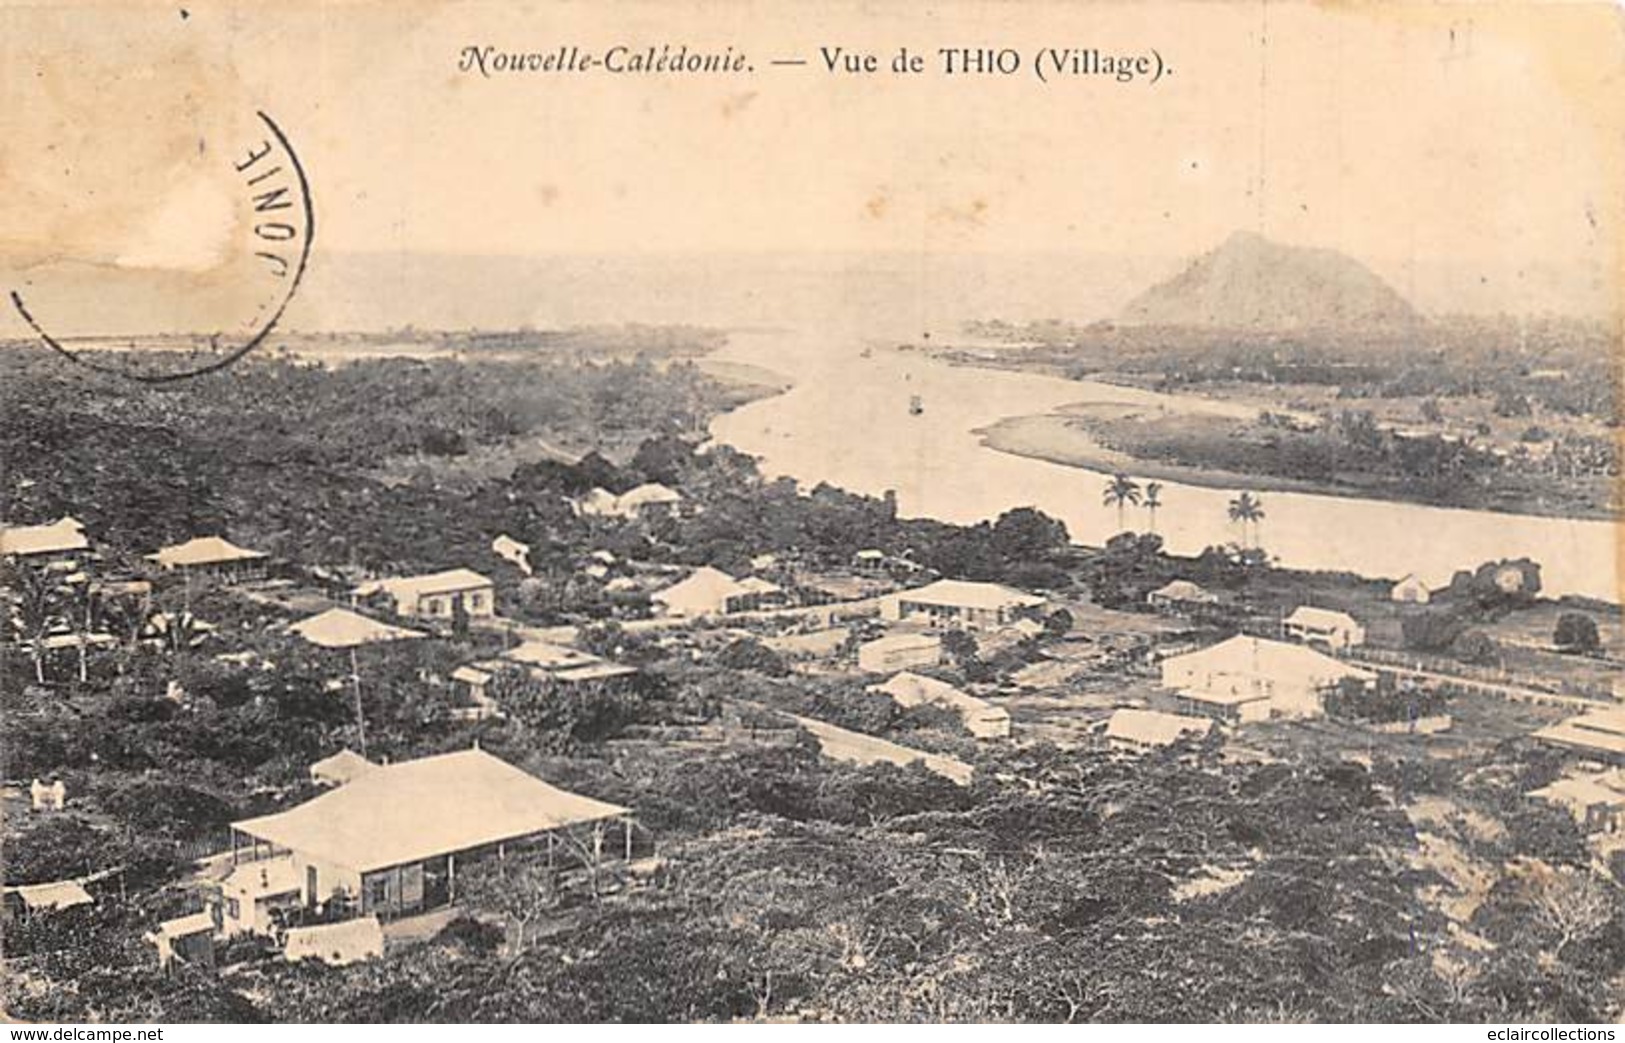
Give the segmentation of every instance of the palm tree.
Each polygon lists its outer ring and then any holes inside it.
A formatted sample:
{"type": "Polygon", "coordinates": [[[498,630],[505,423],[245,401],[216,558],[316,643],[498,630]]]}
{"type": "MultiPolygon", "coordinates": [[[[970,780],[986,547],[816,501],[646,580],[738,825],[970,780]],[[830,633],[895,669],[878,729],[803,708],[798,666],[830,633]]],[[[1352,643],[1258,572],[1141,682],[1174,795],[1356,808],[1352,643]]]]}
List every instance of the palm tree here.
{"type": "Polygon", "coordinates": [[[1146,484],[1143,504],[1149,513],[1149,528],[1152,533],[1156,533],[1156,512],[1162,505],[1160,497],[1163,486],[1160,482],[1153,481],[1146,484]]]}
{"type": "Polygon", "coordinates": [[[1244,491],[1229,503],[1228,513],[1230,520],[1241,524],[1243,548],[1247,547],[1247,525],[1252,522],[1256,534],[1261,520],[1265,517],[1260,498],[1251,492],[1244,491]]]}
{"type": "Polygon", "coordinates": [[[1137,505],[1141,502],[1141,492],[1138,483],[1120,472],[1112,478],[1104,491],[1102,501],[1105,506],[1115,506],[1117,510],[1119,531],[1126,530],[1124,515],[1126,506],[1137,505]]]}

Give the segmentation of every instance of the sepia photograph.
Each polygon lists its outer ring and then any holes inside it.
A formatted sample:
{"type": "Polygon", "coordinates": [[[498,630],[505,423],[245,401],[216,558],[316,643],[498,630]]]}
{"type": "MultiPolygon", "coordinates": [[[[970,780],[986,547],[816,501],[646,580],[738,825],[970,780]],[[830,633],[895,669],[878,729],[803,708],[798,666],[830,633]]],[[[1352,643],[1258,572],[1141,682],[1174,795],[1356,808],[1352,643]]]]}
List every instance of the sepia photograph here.
{"type": "Polygon", "coordinates": [[[1607,2],[616,0],[252,3],[247,0],[0,0],[0,1014],[12,1026],[172,1026],[355,1025],[853,1025],[1466,1026],[1493,1039],[1607,1041],[1625,1016],[1625,646],[1619,532],[1625,246],[1625,9],[1607,2]]]}

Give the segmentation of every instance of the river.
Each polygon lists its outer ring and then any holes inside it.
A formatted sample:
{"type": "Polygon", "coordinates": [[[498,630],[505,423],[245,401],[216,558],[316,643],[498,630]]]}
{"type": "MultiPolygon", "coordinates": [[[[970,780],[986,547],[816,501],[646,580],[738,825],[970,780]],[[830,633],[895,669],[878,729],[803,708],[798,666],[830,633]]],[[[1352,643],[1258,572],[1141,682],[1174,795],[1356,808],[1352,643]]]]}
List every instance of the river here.
{"type": "MultiPolygon", "coordinates": [[[[764,472],[875,495],[895,489],[902,514],[965,524],[994,517],[1011,507],[1032,506],[1064,521],[1076,542],[1098,545],[1119,530],[1117,510],[1101,503],[1105,474],[1012,455],[984,446],[975,431],[1008,417],[1037,414],[1077,402],[1171,402],[1183,408],[1233,410],[1235,405],[1054,377],[955,366],[887,345],[870,347],[851,334],[777,331],[735,334],[717,359],[771,368],[794,383],[788,392],[754,402],[715,419],[713,438],[761,458],[764,472]],[[924,412],[912,416],[907,405],[918,394],[924,412]]],[[[1443,586],[1455,571],[1493,559],[1528,556],[1541,564],[1544,593],[1585,595],[1617,602],[1615,529],[1611,523],[1445,508],[1317,494],[1270,492],[1262,495],[1261,543],[1284,566],[1395,578],[1414,572],[1430,585],[1443,586]]],[[[1235,491],[1165,482],[1156,526],[1172,553],[1193,554],[1212,544],[1236,541],[1240,534],[1227,512],[1235,491]]],[[[1128,527],[1145,528],[1145,511],[1129,509],[1128,527]]]]}

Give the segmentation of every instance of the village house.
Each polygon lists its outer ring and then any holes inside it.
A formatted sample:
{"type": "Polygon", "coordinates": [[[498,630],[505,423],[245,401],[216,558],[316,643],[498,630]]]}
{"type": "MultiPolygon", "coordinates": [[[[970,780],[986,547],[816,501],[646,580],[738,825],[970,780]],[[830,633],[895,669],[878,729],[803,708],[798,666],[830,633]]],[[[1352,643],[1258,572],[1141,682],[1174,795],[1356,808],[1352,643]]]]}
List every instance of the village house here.
{"type": "Polygon", "coordinates": [[[635,487],[617,498],[616,511],[623,517],[644,520],[675,515],[680,508],[683,498],[677,491],[658,483],[646,483],[635,487]]]}
{"type": "Polygon", "coordinates": [[[218,884],[220,915],[219,930],[228,937],[248,933],[270,935],[277,926],[276,916],[279,912],[298,909],[303,905],[303,886],[298,865],[290,858],[267,858],[236,864],[218,884]]]}
{"type": "Polygon", "coordinates": [[[1013,622],[1020,610],[1041,608],[1046,603],[1044,598],[997,584],[954,580],[940,580],[924,586],[891,594],[881,600],[881,617],[889,621],[922,623],[936,627],[974,630],[995,629],[1013,622]]]}
{"type": "Polygon", "coordinates": [[[457,668],[450,676],[462,689],[466,705],[453,709],[454,716],[466,720],[480,720],[503,716],[489,689],[492,682],[503,670],[514,669],[524,670],[533,678],[563,685],[594,683],[607,684],[635,677],[639,671],[634,667],[614,663],[582,650],[546,642],[530,641],[508,650],[497,657],[480,660],[457,668]]]}
{"type": "Polygon", "coordinates": [[[289,625],[288,630],[313,644],[330,649],[351,649],[370,644],[426,637],[422,632],[380,622],[344,608],[332,608],[289,625]]]}
{"type": "Polygon", "coordinates": [[[59,911],[93,903],[93,899],[80,879],[72,879],[37,884],[5,886],[3,892],[6,906],[13,915],[42,911],[59,911]]]}
{"type": "Polygon", "coordinates": [[[799,727],[809,733],[819,744],[821,755],[837,761],[863,766],[884,763],[905,767],[916,763],[960,786],[969,786],[974,776],[974,766],[945,755],[928,753],[865,734],[853,731],[816,719],[797,716],[793,718],[799,727]]]}
{"type": "Polygon", "coordinates": [[[312,782],[318,785],[336,786],[345,784],[377,768],[379,766],[347,748],[309,765],[308,771],[312,782]]]}
{"type": "Polygon", "coordinates": [[[533,570],[530,561],[531,546],[505,534],[501,534],[493,539],[491,546],[492,552],[498,557],[514,565],[526,576],[533,575],[533,570]]]}
{"type": "Polygon", "coordinates": [[[861,670],[873,673],[889,673],[914,667],[939,665],[942,658],[942,644],[940,638],[932,634],[904,632],[887,635],[860,645],[857,652],[857,664],[861,670]]]}
{"type": "Polygon", "coordinates": [[[1534,738],[1543,742],[1585,755],[1589,758],[1606,763],[1625,764],[1625,706],[1604,705],[1559,721],[1534,733],[1534,738]]]}
{"type": "Polygon", "coordinates": [[[1130,752],[1142,752],[1171,745],[1186,738],[1202,738],[1210,733],[1213,723],[1211,718],[1203,716],[1189,716],[1144,709],[1124,708],[1115,711],[1107,723],[1104,733],[1109,745],[1114,749],[1130,752]]]}
{"type": "Polygon", "coordinates": [[[1582,772],[1564,777],[1543,788],[1532,791],[1530,795],[1562,808],[1570,813],[1582,830],[1588,833],[1618,833],[1625,829],[1625,769],[1616,768],[1611,770],[1582,772]]]}
{"type": "Polygon", "coordinates": [[[1011,733],[1011,720],[1007,709],[966,693],[943,681],[904,670],[882,684],[870,686],[869,691],[889,696],[896,705],[905,709],[927,705],[938,706],[956,713],[968,731],[976,738],[1007,738],[1011,733]]]}
{"type": "Polygon", "coordinates": [[[683,501],[681,494],[660,483],[645,483],[618,495],[597,487],[570,503],[577,516],[590,517],[619,518],[629,520],[648,520],[675,515],[679,510],[683,501]]]}
{"type": "Polygon", "coordinates": [[[472,618],[488,618],[495,615],[494,585],[490,579],[469,569],[459,568],[430,574],[377,580],[359,585],[353,591],[354,596],[364,599],[381,596],[390,601],[396,614],[406,618],[417,618],[451,620],[461,612],[472,618]]]}
{"type": "Polygon", "coordinates": [[[1154,609],[1164,612],[1177,612],[1188,611],[1216,604],[1218,597],[1192,581],[1176,579],[1147,594],[1147,603],[1154,609]]]}
{"type": "Polygon", "coordinates": [[[226,582],[238,582],[264,579],[268,574],[269,555],[264,552],[240,547],[221,537],[210,536],[194,538],[179,544],[163,547],[146,558],[167,571],[177,571],[189,576],[206,576],[226,582]]]}
{"type": "Polygon", "coordinates": [[[454,719],[468,721],[479,721],[505,717],[496,699],[489,692],[491,683],[506,665],[501,660],[487,659],[459,666],[451,672],[450,678],[459,691],[462,701],[461,705],[452,707],[449,712],[454,719]]]}
{"type": "Polygon", "coordinates": [[[1431,599],[1431,590],[1414,572],[1397,581],[1390,590],[1391,602],[1406,604],[1427,604],[1431,599]]]}
{"type": "Polygon", "coordinates": [[[595,487],[586,493],[570,502],[573,512],[579,517],[611,517],[618,516],[618,499],[616,495],[600,487],[595,487]]]}
{"type": "Polygon", "coordinates": [[[60,778],[47,783],[35,777],[30,783],[30,793],[31,809],[37,812],[46,811],[62,811],[66,803],[66,785],[60,778]]]}
{"type": "Polygon", "coordinates": [[[320,912],[324,921],[369,917],[388,919],[445,906],[455,900],[457,866],[485,856],[505,857],[522,849],[545,852],[550,864],[560,839],[595,859],[612,856],[619,844],[606,846],[606,827],[619,822],[628,857],[633,837],[628,808],[563,791],[477,748],[381,766],[289,810],[235,822],[232,827],[233,890],[222,893],[222,924],[225,933],[266,930],[260,914],[291,900],[297,908],[320,912]]]}
{"type": "Polygon", "coordinates": [[[1319,645],[1336,653],[1364,644],[1366,636],[1364,627],[1347,613],[1310,606],[1300,606],[1283,621],[1283,633],[1285,637],[1307,644],[1319,645]]]}
{"type": "Polygon", "coordinates": [[[1274,717],[1298,718],[1323,716],[1325,694],[1348,681],[1367,686],[1375,684],[1375,675],[1307,647],[1243,635],[1239,635],[1212,646],[1165,659],[1161,665],[1161,684],[1177,693],[1179,711],[1234,723],[1265,720],[1274,717]]]}
{"type": "Polygon", "coordinates": [[[854,554],[851,565],[852,571],[857,575],[875,578],[897,575],[912,575],[923,571],[923,566],[907,557],[890,555],[879,549],[869,548],[860,550],[854,554]]]}
{"type": "Polygon", "coordinates": [[[55,522],[42,525],[8,527],[0,530],[0,558],[10,558],[38,567],[54,567],[66,569],[75,567],[90,553],[90,544],[83,531],[83,524],[74,518],[65,516],[55,522]]]}
{"type": "Polygon", "coordinates": [[[215,964],[214,934],[221,928],[217,919],[218,911],[217,907],[161,922],[156,930],[145,935],[144,939],[155,946],[160,967],[168,969],[175,960],[211,970],[215,964]]]}
{"type": "Polygon", "coordinates": [[[739,580],[712,566],[703,566],[681,581],[651,595],[651,601],[666,615],[696,618],[757,610],[783,603],[783,590],[771,582],[755,577],[739,580]]]}
{"type": "Polygon", "coordinates": [[[878,576],[886,574],[887,570],[887,555],[883,551],[871,548],[857,551],[853,556],[852,565],[853,571],[859,575],[878,576]]]}

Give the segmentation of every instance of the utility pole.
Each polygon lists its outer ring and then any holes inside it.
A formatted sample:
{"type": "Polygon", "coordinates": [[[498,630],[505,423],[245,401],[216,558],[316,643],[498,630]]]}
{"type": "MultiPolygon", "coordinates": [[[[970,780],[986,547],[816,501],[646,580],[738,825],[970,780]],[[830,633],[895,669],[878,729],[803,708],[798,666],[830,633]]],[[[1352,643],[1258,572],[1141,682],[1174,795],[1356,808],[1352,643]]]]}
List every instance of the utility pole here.
{"type": "Polygon", "coordinates": [[[362,696],[359,674],[358,659],[356,649],[352,646],[350,650],[350,655],[352,671],[351,677],[353,686],[356,716],[359,736],[359,752],[363,758],[367,758],[367,747],[362,696]]]}

